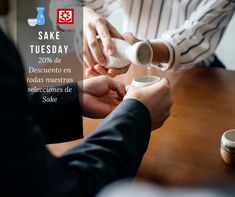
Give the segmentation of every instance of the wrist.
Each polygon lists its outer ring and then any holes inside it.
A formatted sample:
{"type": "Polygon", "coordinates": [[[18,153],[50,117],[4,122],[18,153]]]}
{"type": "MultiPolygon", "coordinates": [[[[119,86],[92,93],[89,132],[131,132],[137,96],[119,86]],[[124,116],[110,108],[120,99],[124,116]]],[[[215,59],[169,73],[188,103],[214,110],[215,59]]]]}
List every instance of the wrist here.
{"type": "Polygon", "coordinates": [[[153,58],[152,62],[153,64],[168,63],[169,61],[170,54],[168,48],[165,44],[165,43],[160,40],[155,40],[150,42],[153,49],[153,58]]]}

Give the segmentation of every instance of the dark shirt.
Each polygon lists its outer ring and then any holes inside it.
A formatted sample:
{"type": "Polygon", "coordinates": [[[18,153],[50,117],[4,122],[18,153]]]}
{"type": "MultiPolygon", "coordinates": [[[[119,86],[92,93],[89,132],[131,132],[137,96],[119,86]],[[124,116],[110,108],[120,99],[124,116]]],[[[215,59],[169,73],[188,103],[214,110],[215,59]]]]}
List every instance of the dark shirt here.
{"type": "MultiPolygon", "coordinates": [[[[44,144],[57,142],[56,143],[69,140],[74,140],[82,137],[82,119],[80,106],[78,102],[78,89],[76,83],[68,84],[74,91],[70,94],[57,94],[58,102],[53,104],[51,103],[42,103],[41,98],[44,94],[37,93],[30,95],[27,92],[27,85],[25,81],[25,73],[18,52],[4,34],[0,30],[0,88],[1,92],[0,97],[0,129],[1,133],[0,154],[1,158],[0,167],[0,175],[1,179],[0,196],[61,197],[69,197],[82,196],[86,197],[93,196],[103,187],[107,184],[117,180],[135,176],[140,163],[149,141],[151,124],[150,119],[150,115],[146,107],[137,101],[133,100],[126,100],[119,105],[110,115],[106,117],[93,134],[86,138],[78,145],[59,157],[53,156],[44,144]]],[[[48,97],[54,93],[46,93],[48,97]]]]}

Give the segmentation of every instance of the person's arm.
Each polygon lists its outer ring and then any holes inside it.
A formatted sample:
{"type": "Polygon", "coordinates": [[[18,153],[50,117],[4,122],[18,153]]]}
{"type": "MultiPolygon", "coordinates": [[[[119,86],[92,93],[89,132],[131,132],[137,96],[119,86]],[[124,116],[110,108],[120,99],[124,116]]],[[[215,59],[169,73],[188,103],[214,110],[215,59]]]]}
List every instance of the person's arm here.
{"type": "Polygon", "coordinates": [[[106,18],[110,13],[117,11],[121,4],[119,0],[105,0],[84,1],[82,4],[81,1],[75,0],[64,1],[62,0],[51,0],[50,5],[50,17],[54,25],[54,28],[58,30],[67,31],[76,30],[74,39],[75,51],[77,56],[80,61],[86,68],[86,75],[92,75],[96,76],[101,75],[107,75],[113,77],[119,74],[123,74],[128,70],[129,66],[119,69],[107,69],[104,67],[106,63],[106,59],[98,43],[98,35],[101,40],[105,50],[108,55],[112,56],[115,52],[115,48],[113,45],[111,38],[123,39],[123,37],[118,31],[106,18]],[[74,8],[75,12],[75,24],[71,25],[56,25],[56,9],[63,7],[74,8]]]}
{"type": "MultiPolygon", "coordinates": [[[[229,22],[234,12],[235,6],[234,1],[226,0],[211,0],[209,1],[202,1],[197,8],[192,14],[189,19],[187,19],[183,25],[177,29],[170,30],[162,35],[160,39],[152,41],[153,45],[157,42],[164,44],[168,48],[169,56],[168,62],[163,69],[167,69],[171,68],[175,69],[182,68],[186,68],[196,64],[205,59],[215,52],[217,46],[223,34],[225,29],[229,22]]],[[[156,63],[162,63],[157,58],[156,63]]],[[[156,53],[158,52],[158,48],[156,48],[156,53]]]]}
{"type": "Polygon", "coordinates": [[[10,59],[6,60],[9,56],[5,54],[0,54],[2,69],[0,73],[0,85],[2,93],[0,99],[1,112],[0,110],[1,136],[2,139],[0,144],[1,156],[0,170],[1,177],[4,181],[0,194],[3,197],[6,193],[11,196],[42,196],[46,197],[55,196],[67,197],[82,196],[90,197],[95,195],[102,187],[111,182],[119,179],[133,177],[136,172],[147,146],[150,134],[150,115],[146,107],[142,104],[136,101],[128,100],[122,103],[100,126],[94,133],[80,144],[59,158],[54,157],[45,146],[45,139],[43,135],[43,131],[30,114],[28,108],[26,84],[24,83],[23,70],[18,63],[10,59]]]}
{"type": "Polygon", "coordinates": [[[0,49],[1,68],[0,77],[0,88],[2,93],[0,99],[0,114],[1,136],[0,150],[1,154],[0,170],[1,178],[4,180],[0,192],[0,196],[7,194],[10,196],[42,196],[46,197],[57,196],[65,197],[84,196],[88,197],[93,196],[105,185],[122,178],[133,177],[137,170],[148,144],[151,129],[159,128],[169,115],[169,109],[171,104],[169,86],[165,80],[145,89],[134,90],[126,95],[125,99],[104,121],[91,136],[59,158],[52,155],[45,145],[45,138],[41,127],[36,122],[30,111],[30,105],[28,100],[26,83],[24,77],[24,71],[19,56],[14,48],[1,31],[0,38],[1,42],[0,49]]]}
{"type": "Polygon", "coordinates": [[[78,145],[59,158],[54,157],[44,146],[44,139],[39,128],[29,116],[22,117],[17,120],[11,118],[11,125],[7,126],[7,131],[2,135],[4,141],[1,145],[2,154],[1,171],[1,176],[4,180],[2,191],[4,195],[4,191],[13,196],[17,195],[28,196],[62,196],[66,197],[71,196],[84,196],[88,197],[93,196],[104,186],[114,181],[125,178],[131,178],[135,175],[148,144],[150,133],[150,119],[149,112],[143,104],[133,100],[127,100],[117,107],[113,113],[105,119],[93,134],[78,145]],[[4,149],[9,146],[11,142],[10,148],[4,149]]]}
{"type": "Polygon", "coordinates": [[[91,196],[104,186],[116,180],[127,178],[133,178],[137,171],[143,156],[147,148],[149,140],[151,128],[150,115],[146,107],[141,102],[129,99],[120,104],[99,126],[93,134],[84,140],[76,147],[70,150],[61,157],[62,160],[69,164],[72,169],[80,175],[78,175],[83,183],[79,188],[82,188],[83,196],[91,196]]]}
{"type": "Polygon", "coordinates": [[[0,99],[0,109],[1,141],[0,145],[1,155],[0,171],[1,177],[4,181],[0,194],[2,197],[6,194],[13,196],[62,196],[66,197],[79,196],[94,196],[97,191],[107,184],[118,179],[134,176],[147,146],[150,134],[150,115],[146,107],[137,101],[129,100],[122,103],[100,126],[94,133],[80,144],[59,158],[54,157],[47,149],[45,145],[46,140],[41,127],[35,121],[30,112],[30,105],[28,101],[26,84],[24,80],[24,72],[18,56],[14,57],[15,51],[13,47],[10,48],[9,42],[5,42],[0,31],[0,39],[3,43],[0,47],[1,68],[0,77],[0,87],[2,93],[0,99]]]}
{"type": "Polygon", "coordinates": [[[30,108],[30,112],[33,116],[37,124],[39,125],[46,136],[49,142],[56,142],[67,141],[75,139],[82,137],[82,120],[81,116],[92,118],[99,118],[97,119],[105,118],[123,99],[126,93],[124,84],[120,83],[109,78],[105,76],[100,76],[100,77],[88,79],[83,81],[76,82],[55,88],[63,91],[59,93],[37,93],[31,94],[29,101],[30,108]],[[54,103],[47,103],[43,102],[43,96],[57,98],[57,101],[54,103]],[[72,92],[66,93],[66,88],[67,90],[72,88],[72,92]]]}
{"type": "Polygon", "coordinates": [[[47,143],[55,143],[74,140],[78,139],[83,137],[82,120],[82,115],[81,117],[82,112],[81,107],[79,103],[77,82],[73,82],[75,83],[60,86],[55,88],[62,90],[62,92],[55,92],[43,93],[39,92],[35,93],[29,93],[29,100],[30,112],[34,118],[35,122],[39,125],[46,136],[47,143]],[[56,102],[45,102],[45,97],[48,98],[52,97],[57,99],[56,102]],[[72,89],[72,92],[66,93],[66,88],[72,89]]]}
{"type": "MultiPolygon", "coordinates": [[[[131,99],[135,94],[133,93],[112,112],[101,124],[92,135],[85,139],[78,145],[64,154],[59,158],[54,157],[44,146],[44,138],[41,134],[41,130],[33,120],[27,113],[27,107],[25,98],[18,97],[27,93],[22,88],[25,86],[18,86],[17,91],[11,88],[11,90],[20,94],[16,97],[10,99],[16,101],[15,107],[21,104],[21,108],[10,108],[9,113],[19,113],[24,115],[13,117],[5,116],[5,124],[7,131],[2,134],[4,141],[0,144],[2,152],[1,176],[4,180],[3,188],[1,192],[7,192],[13,196],[17,195],[28,196],[75,196],[84,196],[88,197],[93,196],[102,188],[106,185],[114,181],[125,178],[132,178],[136,173],[147,147],[150,135],[151,125],[155,128],[160,125],[151,123],[150,112],[147,107],[138,101],[131,99]],[[10,117],[11,125],[6,124],[10,117]],[[9,142],[12,144],[9,148],[9,142]]],[[[159,89],[160,98],[162,101],[162,95],[167,95],[165,89],[157,86],[153,89],[159,89]]],[[[169,105],[159,105],[153,114],[159,112],[159,108],[168,109],[169,105]]],[[[141,90],[137,94],[141,101],[141,90]]],[[[152,106],[156,106],[154,100],[152,106]]],[[[161,117],[162,121],[167,117],[161,117]]],[[[2,116],[5,110],[1,111],[2,116]]],[[[9,106],[6,102],[4,106],[9,106]]],[[[18,84],[22,84],[21,82],[17,81],[18,84]]],[[[164,109],[160,112],[165,113],[164,109]]],[[[164,102],[168,100],[167,96],[164,102]]],[[[14,87],[14,82],[11,86],[14,87]]]]}

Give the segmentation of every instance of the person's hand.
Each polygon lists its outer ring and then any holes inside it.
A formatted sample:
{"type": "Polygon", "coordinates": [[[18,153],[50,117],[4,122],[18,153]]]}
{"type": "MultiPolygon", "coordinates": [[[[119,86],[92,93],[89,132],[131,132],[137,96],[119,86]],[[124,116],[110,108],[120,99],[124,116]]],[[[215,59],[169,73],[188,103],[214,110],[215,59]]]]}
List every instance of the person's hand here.
{"type": "MultiPolygon", "coordinates": [[[[127,72],[130,66],[129,64],[128,66],[121,68],[113,68],[107,69],[99,65],[96,65],[95,68],[95,70],[99,72],[99,74],[105,74],[103,75],[108,74],[110,76],[115,77],[115,76],[123,74],[127,72]]],[[[122,34],[123,37],[125,41],[132,45],[135,44],[135,43],[141,41],[131,33],[129,32],[126,33],[122,34]]],[[[94,73],[93,70],[94,69],[87,69],[87,73],[90,74],[96,74],[97,76],[97,73],[94,73]]]]}
{"type": "Polygon", "coordinates": [[[106,55],[115,55],[115,47],[112,42],[111,38],[124,39],[122,35],[105,19],[99,15],[89,8],[84,8],[84,32],[77,30],[75,34],[75,47],[76,53],[80,60],[84,65],[86,69],[86,74],[95,76],[102,75],[107,75],[113,78],[117,74],[125,73],[128,68],[116,69],[113,73],[111,69],[105,69],[106,60],[103,51],[100,47],[97,36],[101,41],[106,55]],[[80,41],[83,40],[83,43],[80,41]],[[83,46],[80,45],[83,44],[83,46]]]}
{"type": "MultiPolygon", "coordinates": [[[[128,66],[121,68],[115,68],[107,69],[102,66],[96,64],[94,68],[90,68],[86,69],[86,73],[89,75],[94,75],[96,76],[101,74],[104,75],[108,75],[112,77],[123,74],[127,72],[130,66],[129,64],[128,66]]],[[[130,44],[132,45],[140,41],[140,40],[131,33],[129,32],[122,34],[124,40],[130,44]]]]}
{"type": "Polygon", "coordinates": [[[95,76],[106,75],[113,78],[119,75],[123,74],[127,72],[130,66],[129,64],[128,66],[121,68],[112,68],[108,69],[104,67],[97,64],[93,67],[86,68],[86,73],[85,71],[86,76],[95,76]]]}
{"type": "Polygon", "coordinates": [[[98,76],[100,77],[96,77],[79,82],[79,100],[82,107],[83,115],[84,116],[91,118],[103,118],[107,116],[123,99],[123,98],[126,93],[125,89],[125,85],[117,82],[110,78],[106,76],[98,76]]]}
{"type": "Polygon", "coordinates": [[[127,99],[134,99],[139,101],[145,105],[149,111],[151,116],[152,126],[152,130],[156,129],[161,127],[170,114],[170,109],[172,105],[171,94],[169,82],[164,78],[161,81],[154,84],[150,86],[141,88],[130,88],[124,98],[124,100],[127,99]]]}
{"type": "Polygon", "coordinates": [[[142,41],[136,37],[130,32],[125,32],[127,33],[123,33],[122,35],[125,41],[129,43],[131,45],[132,45],[136,43],[142,41]]]}
{"type": "MultiPolygon", "coordinates": [[[[127,72],[130,66],[129,64],[128,66],[121,68],[115,68],[107,69],[104,67],[96,64],[94,68],[91,67],[86,69],[86,74],[89,75],[97,76],[101,74],[103,75],[107,75],[113,77],[123,74],[127,72]]],[[[131,33],[129,32],[122,34],[123,37],[125,41],[132,45],[140,41],[140,40],[131,33]]]]}

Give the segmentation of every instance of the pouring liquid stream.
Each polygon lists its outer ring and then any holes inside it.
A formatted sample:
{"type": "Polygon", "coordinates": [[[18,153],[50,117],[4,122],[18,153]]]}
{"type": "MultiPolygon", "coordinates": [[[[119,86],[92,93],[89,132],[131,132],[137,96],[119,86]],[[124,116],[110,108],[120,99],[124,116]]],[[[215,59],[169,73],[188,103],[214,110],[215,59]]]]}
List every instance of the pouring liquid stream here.
{"type": "Polygon", "coordinates": [[[147,67],[147,71],[148,81],[149,83],[150,81],[151,77],[150,79],[151,73],[151,63],[149,63],[147,67]]]}

